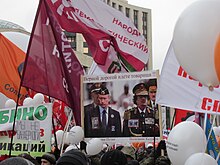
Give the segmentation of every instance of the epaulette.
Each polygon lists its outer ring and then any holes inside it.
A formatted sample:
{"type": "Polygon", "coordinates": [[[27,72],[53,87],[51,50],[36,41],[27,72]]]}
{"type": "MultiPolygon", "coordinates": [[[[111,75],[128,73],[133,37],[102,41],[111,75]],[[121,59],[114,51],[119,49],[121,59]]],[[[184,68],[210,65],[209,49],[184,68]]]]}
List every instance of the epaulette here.
{"type": "Polygon", "coordinates": [[[124,113],[124,120],[129,120],[130,118],[130,112],[131,112],[133,108],[131,109],[127,109],[124,113]]]}

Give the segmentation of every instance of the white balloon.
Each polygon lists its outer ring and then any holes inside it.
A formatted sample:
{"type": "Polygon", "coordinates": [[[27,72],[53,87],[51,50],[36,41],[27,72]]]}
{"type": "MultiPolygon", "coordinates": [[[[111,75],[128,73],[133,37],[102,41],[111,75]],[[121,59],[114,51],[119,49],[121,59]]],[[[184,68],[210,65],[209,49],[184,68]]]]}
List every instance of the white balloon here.
{"type": "Polygon", "coordinates": [[[220,79],[220,61],[219,63],[220,55],[220,39],[219,35],[220,31],[220,23],[219,19],[220,13],[220,0],[201,0],[193,3],[183,11],[176,23],[174,30],[173,39],[173,45],[174,51],[178,61],[185,71],[191,76],[195,79],[199,81],[203,84],[207,86],[214,86],[219,85],[220,79]]]}
{"type": "Polygon", "coordinates": [[[38,93],[34,95],[33,99],[34,105],[38,105],[44,103],[44,95],[42,93],[38,93]]]}
{"type": "Polygon", "coordinates": [[[93,139],[89,140],[89,142],[88,142],[86,147],[86,151],[88,155],[96,155],[97,154],[102,150],[103,146],[103,141],[102,143],[101,139],[97,138],[91,138],[93,139]]]}
{"type": "Polygon", "coordinates": [[[206,137],[204,132],[202,128],[197,124],[193,122],[189,121],[185,121],[176,125],[170,132],[166,143],[168,156],[170,159],[173,165],[184,165],[185,162],[189,156],[195,153],[205,152],[206,146],[206,137]]]}
{"type": "Polygon", "coordinates": [[[53,136],[51,139],[51,144],[54,145],[55,143],[55,138],[53,136]]]}
{"type": "Polygon", "coordinates": [[[33,99],[29,97],[25,98],[23,102],[23,106],[26,106],[33,105],[33,99]]]}
{"type": "Polygon", "coordinates": [[[205,153],[196,153],[192,155],[186,160],[186,161],[184,165],[218,165],[216,160],[212,157],[209,155],[205,153]]]}
{"type": "Polygon", "coordinates": [[[57,143],[59,146],[62,142],[62,140],[64,132],[63,130],[60,130],[56,131],[55,135],[56,134],[57,143]]]}
{"type": "Polygon", "coordinates": [[[6,108],[5,107],[5,105],[6,101],[10,99],[11,98],[9,98],[2,93],[0,91],[0,109],[6,108]]]}
{"type": "Polygon", "coordinates": [[[82,128],[82,127],[79,126],[75,126],[71,128],[68,134],[67,139],[68,143],[71,144],[77,144],[81,141],[83,140],[84,136],[84,132],[82,128]]]}
{"type": "MultiPolygon", "coordinates": [[[[220,126],[216,127],[220,130],[220,126]]],[[[219,134],[219,136],[220,136],[220,135],[219,134]]]]}
{"type": "Polygon", "coordinates": [[[220,136],[220,128],[218,127],[213,127],[213,129],[215,136],[220,136]]]}
{"type": "Polygon", "coordinates": [[[16,107],[16,102],[12,99],[10,99],[6,101],[5,104],[5,108],[12,108],[16,107]]]}
{"type": "Polygon", "coordinates": [[[78,149],[76,145],[70,145],[65,149],[65,153],[66,152],[73,149],[78,149]]]}

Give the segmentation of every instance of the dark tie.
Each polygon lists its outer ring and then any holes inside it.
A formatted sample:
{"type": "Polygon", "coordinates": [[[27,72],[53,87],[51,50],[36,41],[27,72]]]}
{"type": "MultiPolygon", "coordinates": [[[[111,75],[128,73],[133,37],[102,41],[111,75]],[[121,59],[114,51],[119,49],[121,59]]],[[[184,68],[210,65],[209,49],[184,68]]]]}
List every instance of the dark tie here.
{"type": "Polygon", "coordinates": [[[145,117],[145,114],[142,110],[141,115],[141,117],[145,117]]]}
{"type": "Polygon", "coordinates": [[[107,110],[103,109],[102,116],[102,124],[104,131],[106,128],[106,111],[107,110]]]}

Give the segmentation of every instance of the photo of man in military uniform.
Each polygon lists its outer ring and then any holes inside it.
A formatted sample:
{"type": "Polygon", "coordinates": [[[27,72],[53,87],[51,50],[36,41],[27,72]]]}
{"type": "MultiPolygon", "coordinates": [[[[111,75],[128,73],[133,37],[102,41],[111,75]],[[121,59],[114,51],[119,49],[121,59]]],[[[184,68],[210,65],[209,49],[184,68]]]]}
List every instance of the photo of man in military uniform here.
{"type": "Polygon", "coordinates": [[[128,137],[148,137],[159,136],[159,120],[155,118],[155,111],[150,107],[147,104],[149,97],[146,84],[144,83],[140,83],[136,85],[135,85],[133,89],[134,98],[133,99],[134,103],[136,106],[129,110],[125,111],[124,115],[123,128],[123,136],[128,137]]]}

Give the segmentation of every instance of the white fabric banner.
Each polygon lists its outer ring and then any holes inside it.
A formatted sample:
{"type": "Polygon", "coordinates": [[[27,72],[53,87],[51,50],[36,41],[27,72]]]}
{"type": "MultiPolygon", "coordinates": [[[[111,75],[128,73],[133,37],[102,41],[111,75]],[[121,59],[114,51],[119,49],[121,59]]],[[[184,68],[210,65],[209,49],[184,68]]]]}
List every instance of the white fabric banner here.
{"type": "Polygon", "coordinates": [[[87,0],[72,0],[71,6],[75,8],[75,13],[80,20],[89,27],[93,28],[94,29],[99,29],[108,34],[115,37],[116,40],[119,47],[122,51],[134,56],[145,63],[147,63],[148,57],[148,48],[146,44],[146,41],[144,37],[138,30],[135,26],[134,23],[121,12],[98,0],[93,0],[92,2],[87,0]],[[100,10],[101,12],[102,10],[101,15],[100,14],[100,10]]]}
{"type": "Polygon", "coordinates": [[[46,104],[37,105],[23,106],[19,106],[17,110],[17,114],[15,126],[15,131],[14,136],[13,133],[12,128],[14,120],[15,108],[10,108],[0,109],[0,154],[9,154],[10,146],[10,140],[12,136],[13,138],[12,155],[17,155],[25,152],[29,152],[33,156],[42,156],[42,152],[43,153],[51,151],[52,124],[51,120],[52,118],[52,103],[44,103],[46,104]]]}
{"type": "Polygon", "coordinates": [[[156,102],[161,105],[193,111],[197,112],[213,114],[220,114],[220,104],[219,106],[220,98],[219,100],[220,95],[220,91],[219,87],[214,87],[214,91],[210,91],[209,88],[194,80],[185,72],[179,64],[177,60],[171,43],[170,47],[163,65],[158,85],[157,96],[156,102]]]}

